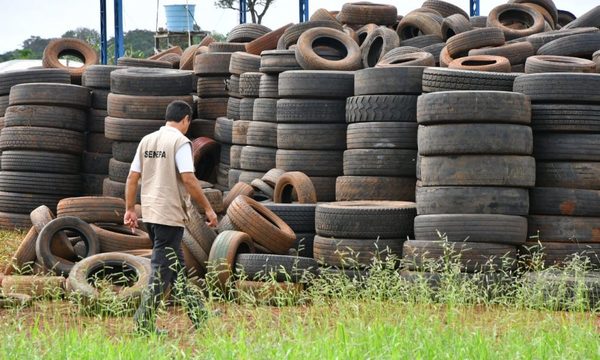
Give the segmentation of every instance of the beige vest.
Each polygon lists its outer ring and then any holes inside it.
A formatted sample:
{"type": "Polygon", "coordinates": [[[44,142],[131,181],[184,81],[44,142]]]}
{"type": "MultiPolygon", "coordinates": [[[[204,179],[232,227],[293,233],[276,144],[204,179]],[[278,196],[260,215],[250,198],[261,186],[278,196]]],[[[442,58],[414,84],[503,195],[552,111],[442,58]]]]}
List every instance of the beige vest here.
{"type": "Polygon", "coordinates": [[[146,136],[141,140],[139,148],[141,163],[141,199],[143,219],[144,222],[171,226],[184,227],[188,218],[187,211],[190,201],[190,197],[184,185],[177,169],[175,157],[178,149],[183,145],[191,142],[181,132],[176,129],[163,126],[161,129],[146,136]]]}

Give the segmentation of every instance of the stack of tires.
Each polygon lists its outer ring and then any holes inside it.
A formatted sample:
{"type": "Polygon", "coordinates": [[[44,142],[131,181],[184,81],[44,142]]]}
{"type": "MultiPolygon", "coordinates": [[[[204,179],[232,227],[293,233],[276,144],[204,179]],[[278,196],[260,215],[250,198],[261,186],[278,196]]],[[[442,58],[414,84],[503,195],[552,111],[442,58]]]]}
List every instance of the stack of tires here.
{"type": "Polygon", "coordinates": [[[123,198],[127,176],[139,142],[144,136],[157,130],[165,124],[165,114],[167,106],[174,100],[181,100],[193,105],[193,99],[191,95],[192,76],[190,72],[177,70],[148,68],[128,68],[114,71],[110,74],[111,80],[111,92],[108,96],[108,115],[105,120],[105,137],[114,141],[113,145],[112,158],[109,163],[109,177],[104,180],[103,187],[103,195],[108,196],[123,198]]]}
{"type": "Polygon", "coordinates": [[[429,260],[445,259],[446,249],[450,248],[458,259],[462,271],[469,273],[480,271],[513,270],[516,266],[517,247],[524,244],[527,238],[527,217],[529,206],[528,189],[535,184],[535,159],[531,156],[533,147],[532,131],[530,127],[531,111],[529,99],[521,94],[485,91],[464,91],[460,92],[441,92],[423,95],[419,98],[417,107],[418,135],[418,148],[420,156],[420,179],[417,185],[416,198],[418,215],[415,219],[415,241],[408,241],[404,246],[404,258],[407,262],[409,270],[436,270],[426,268],[429,260]]]}
{"type": "Polygon", "coordinates": [[[277,103],[277,136],[278,148],[276,156],[276,167],[288,171],[300,171],[309,176],[316,190],[318,201],[335,201],[335,179],[343,173],[343,152],[346,146],[345,121],[345,111],[346,99],[354,94],[354,72],[313,70],[312,71],[287,71],[279,75],[278,91],[280,99],[277,103]]]}
{"type": "Polygon", "coordinates": [[[350,201],[318,204],[315,213],[315,221],[316,235],[314,241],[314,257],[321,265],[342,271],[352,269],[356,270],[365,268],[372,264],[374,259],[386,261],[393,254],[395,260],[399,260],[402,253],[402,246],[405,240],[413,237],[413,228],[416,211],[414,202],[384,201],[350,201]]]}
{"type": "Polygon", "coordinates": [[[355,96],[348,99],[346,107],[347,135],[347,150],[343,153],[344,176],[338,178],[336,185],[336,201],[361,200],[393,200],[414,201],[416,174],[417,140],[416,106],[418,97],[421,92],[421,79],[424,67],[392,66],[390,67],[374,68],[357,71],[355,78],[355,96]]]}
{"type": "Polygon", "coordinates": [[[574,255],[587,258],[590,264],[599,265],[600,237],[597,230],[600,219],[600,124],[600,74],[547,73],[524,75],[515,80],[514,90],[528,95],[532,102],[532,123],[534,134],[534,152],[537,168],[536,187],[530,191],[529,241],[526,245],[526,250],[541,250],[545,266],[562,265],[574,255]]]}
{"type": "Polygon", "coordinates": [[[89,113],[87,127],[87,135],[86,150],[83,154],[82,165],[83,195],[102,195],[104,179],[108,177],[109,162],[112,157],[112,140],[106,138],[104,134],[105,126],[105,119],[108,115],[107,110],[107,101],[110,90],[110,73],[115,70],[123,68],[124,67],[105,65],[92,65],[85,70],[82,77],[82,85],[89,88],[92,93],[92,108],[89,113]]]}
{"type": "Polygon", "coordinates": [[[0,219],[0,226],[7,228],[26,228],[30,226],[29,213],[42,203],[54,209],[59,200],[65,197],[80,195],[82,187],[80,172],[81,156],[84,150],[87,113],[91,103],[91,97],[88,89],[80,86],[48,83],[17,84],[11,88],[8,107],[5,116],[5,126],[0,135],[0,148],[2,152],[2,169],[0,173],[0,200],[2,212],[0,219]]]}

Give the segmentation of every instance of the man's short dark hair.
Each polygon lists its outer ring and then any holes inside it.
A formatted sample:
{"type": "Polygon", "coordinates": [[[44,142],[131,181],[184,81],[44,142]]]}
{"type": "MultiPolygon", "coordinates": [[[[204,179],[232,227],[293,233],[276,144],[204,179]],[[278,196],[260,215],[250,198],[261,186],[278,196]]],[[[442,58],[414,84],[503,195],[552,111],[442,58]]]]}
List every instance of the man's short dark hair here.
{"type": "Polygon", "coordinates": [[[184,101],[180,100],[175,100],[169,104],[166,110],[166,116],[165,114],[166,121],[181,122],[187,114],[191,120],[193,113],[192,109],[190,105],[184,101]]]}

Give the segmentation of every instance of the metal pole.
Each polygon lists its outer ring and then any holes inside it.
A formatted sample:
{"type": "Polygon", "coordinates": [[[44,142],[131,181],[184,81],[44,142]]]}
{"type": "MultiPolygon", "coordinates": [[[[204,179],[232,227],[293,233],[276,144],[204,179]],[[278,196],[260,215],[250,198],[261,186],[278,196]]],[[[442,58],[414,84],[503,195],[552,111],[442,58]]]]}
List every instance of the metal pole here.
{"type": "Polygon", "coordinates": [[[299,21],[301,22],[305,22],[309,20],[309,0],[299,0],[299,21]]]}
{"type": "Polygon", "coordinates": [[[108,50],[107,38],[106,15],[106,0],[100,0],[100,11],[101,15],[100,19],[101,25],[100,23],[101,33],[101,64],[107,64],[108,58],[107,50],[108,50]]]}
{"type": "Polygon", "coordinates": [[[479,16],[480,14],[480,1],[478,0],[470,0],[470,16],[479,16]]]}
{"type": "Polygon", "coordinates": [[[246,18],[247,8],[247,1],[245,0],[240,0],[239,15],[239,23],[241,24],[245,24],[247,20],[246,18]]]}
{"type": "Polygon", "coordinates": [[[122,2],[123,0],[114,0],[114,4],[115,20],[114,18],[115,26],[115,65],[117,62],[118,58],[124,56],[124,48],[123,25],[122,2]]]}

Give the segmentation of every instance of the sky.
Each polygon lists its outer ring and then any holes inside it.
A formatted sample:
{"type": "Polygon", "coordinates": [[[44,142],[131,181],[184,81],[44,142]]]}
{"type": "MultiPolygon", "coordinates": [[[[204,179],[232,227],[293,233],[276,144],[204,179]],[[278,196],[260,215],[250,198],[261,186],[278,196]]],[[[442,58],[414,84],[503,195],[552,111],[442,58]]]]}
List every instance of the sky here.
{"type": "MultiPolygon", "coordinates": [[[[69,30],[81,27],[100,29],[99,0],[0,0],[0,54],[20,47],[23,41],[33,35],[45,38],[58,37],[69,30]]],[[[216,8],[213,0],[188,0],[190,4],[196,4],[195,19],[203,30],[215,30],[221,33],[227,33],[238,21],[237,11],[216,8]]],[[[156,30],[157,0],[123,0],[124,31],[143,29],[156,30]]],[[[263,20],[263,24],[274,29],[291,22],[298,22],[298,0],[276,0],[263,20]]],[[[554,0],[559,9],[569,10],[577,16],[600,4],[600,0],[554,0]]],[[[329,10],[338,10],[349,0],[310,0],[309,13],[319,8],[325,8],[329,10]]],[[[398,8],[398,13],[402,14],[419,7],[422,1],[396,0],[372,0],[372,2],[392,4],[398,8]]],[[[186,0],[158,0],[158,26],[166,27],[163,5],[181,3],[185,4],[186,0]]],[[[107,0],[108,37],[114,36],[113,1],[107,0]]],[[[493,7],[508,2],[504,0],[481,0],[481,15],[486,15],[493,7]]],[[[446,0],[461,7],[468,12],[469,0],[446,0]]]]}

